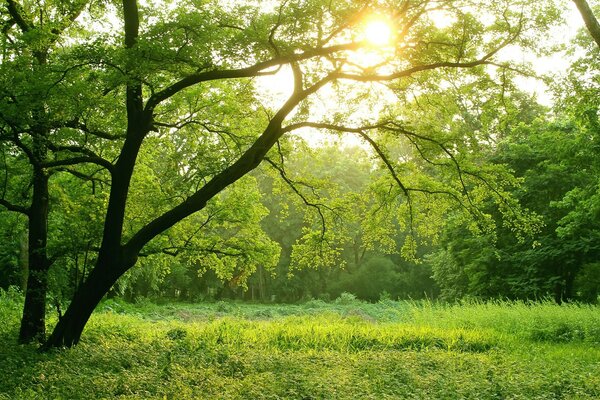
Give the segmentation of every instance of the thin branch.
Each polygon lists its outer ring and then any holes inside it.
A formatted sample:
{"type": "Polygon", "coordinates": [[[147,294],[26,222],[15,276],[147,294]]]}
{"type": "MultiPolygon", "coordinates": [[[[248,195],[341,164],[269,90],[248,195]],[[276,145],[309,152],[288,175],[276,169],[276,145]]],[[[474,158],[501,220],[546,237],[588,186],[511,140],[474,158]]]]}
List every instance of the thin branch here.
{"type": "Polygon", "coordinates": [[[91,174],[85,174],[75,170],[68,168],[56,168],[51,172],[65,172],[70,174],[77,178],[82,180],[87,181],[94,183],[98,182],[98,183],[106,185],[110,185],[110,182],[100,178],[93,176],[100,171],[96,171],[91,174]]]}
{"type": "Polygon", "coordinates": [[[80,153],[88,156],[94,158],[102,158],[99,156],[91,150],[87,148],[81,146],[71,145],[65,146],[67,145],[59,146],[55,145],[52,143],[48,143],[48,148],[54,152],[61,152],[65,151],[75,153],[80,153]]]}
{"type": "Polygon", "coordinates": [[[161,249],[161,252],[168,255],[175,256],[179,255],[181,251],[188,248],[192,240],[204,227],[208,225],[213,218],[214,218],[215,214],[210,214],[204,222],[197,227],[194,231],[184,242],[182,246],[173,246],[161,249]],[[168,251],[174,249],[176,251],[168,251]]]}
{"type": "Polygon", "coordinates": [[[63,128],[69,128],[79,130],[86,134],[98,137],[103,139],[112,140],[124,139],[126,136],[125,134],[121,135],[113,135],[103,131],[90,129],[86,124],[79,121],[79,119],[75,119],[63,124],[53,127],[54,129],[63,128]]]}
{"type": "Polygon", "coordinates": [[[284,128],[284,131],[288,132],[297,129],[307,127],[318,129],[325,129],[334,131],[359,134],[358,135],[362,138],[371,146],[384,163],[392,175],[393,178],[404,193],[408,198],[409,194],[406,188],[397,175],[391,163],[379,145],[365,133],[365,131],[385,127],[385,124],[380,124],[354,128],[336,125],[335,124],[311,122],[303,122],[290,125],[284,128]]]}
{"type": "MultiPolygon", "coordinates": [[[[475,206],[464,181],[463,174],[463,169],[454,155],[445,145],[435,139],[412,132],[405,129],[396,123],[394,123],[394,128],[386,128],[400,133],[408,137],[412,137],[435,144],[450,158],[456,169],[463,193],[466,197],[471,207],[479,212],[478,208],[475,206]]],[[[419,151],[424,160],[429,161],[421,151],[417,143],[411,141],[419,151]]],[[[440,163],[436,164],[440,166],[440,163]]]]}
{"type": "MultiPolygon", "coordinates": [[[[192,247],[187,250],[198,252],[210,254],[216,254],[225,256],[230,257],[242,257],[246,255],[241,251],[237,253],[220,250],[214,248],[196,247],[192,247]]],[[[161,253],[172,256],[178,255],[180,249],[175,248],[175,251],[171,251],[171,248],[161,249],[161,253]]],[[[144,256],[142,253],[140,256],[144,256]]]]}
{"type": "MultiPolygon", "coordinates": [[[[395,169],[387,156],[379,145],[370,137],[365,132],[365,130],[370,130],[379,127],[384,126],[384,124],[365,127],[355,128],[346,127],[325,123],[304,122],[293,125],[296,127],[310,127],[318,129],[325,129],[342,132],[355,133],[365,140],[373,149],[377,154],[400,189],[401,189],[405,196],[409,210],[410,231],[412,236],[414,236],[413,209],[412,201],[409,190],[400,179],[395,169]]],[[[286,129],[290,129],[289,125],[286,129]]]]}
{"type": "Polygon", "coordinates": [[[418,65],[411,68],[386,75],[369,74],[361,75],[340,72],[334,77],[337,79],[344,79],[365,82],[376,82],[389,81],[410,76],[416,73],[431,70],[445,68],[471,68],[476,66],[490,64],[488,60],[492,55],[487,55],[481,59],[469,62],[441,62],[428,64],[418,65]]]}
{"type": "Polygon", "coordinates": [[[286,4],[287,4],[287,0],[283,0],[280,5],[278,15],[278,19],[277,21],[270,31],[269,37],[268,39],[269,43],[273,49],[276,56],[280,56],[280,52],[275,42],[275,35],[277,30],[282,24],[282,16],[283,10],[286,4]]]}
{"type": "Polygon", "coordinates": [[[410,76],[416,73],[431,70],[445,68],[471,68],[482,65],[494,64],[490,59],[502,49],[507,46],[515,40],[520,31],[520,27],[519,30],[513,35],[491,51],[484,55],[479,59],[465,62],[452,62],[446,61],[427,64],[417,65],[407,69],[386,75],[370,74],[356,75],[358,74],[345,73],[341,72],[336,74],[335,79],[345,79],[363,82],[376,82],[389,81],[410,76]]]}
{"type": "Polygon", "coordinates": [[[296,183],[288,177],[283,167],[278,165],[269,158],[265,156],[264,160],[269,164],[277,171],[278,171],[281,177],[288,185],[295,194],[300,197],[304,204],[309,207],[314,208],[317,212],[320,218],[321,222],[321,238],[324,239],[326,232],[326,223],[324,215],[320,207],[329,208],[321,203],[314,203],[308,200],[296,186],[296,183]]]}

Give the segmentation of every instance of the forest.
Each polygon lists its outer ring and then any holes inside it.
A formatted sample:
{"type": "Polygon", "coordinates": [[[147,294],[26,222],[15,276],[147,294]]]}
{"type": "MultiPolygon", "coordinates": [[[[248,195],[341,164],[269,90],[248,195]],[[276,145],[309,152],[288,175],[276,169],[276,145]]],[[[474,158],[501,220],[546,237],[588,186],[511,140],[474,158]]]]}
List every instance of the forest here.
{"type": "MultiPolygon", "coordinates": [[[[306,380],[303,393],[293,381],[272,391],[243,395],[254,378],[289,361],[268,359],[290,350],[304,357],[323,350],[330,366],[356,352],[355,364],[398,378],[383,360],[437,364],[432,370],[456,369],[461,356],[466,364],[517,343],[532,343],[541,353],[573,361],[572,377],[592,376],[600,366],[592,360],[599,342],[600,244],[600,2],[581,0],[364,0],[37,0],[2,0],[0,10],[0,315],[7,324],[0,329],[1,368],[11,372],[0,384],[0,398],[68,398],[70,392],[48,383],[52,363],[77,364],[94,350],[112,346],[134,365],[178,365],[179,372],[163,369],[157,383],[175,373],[181,392],[153,388],[148,394],[124,381],[112,392],[97,392],[91,398],[354,398],[349,385],[337,392],[317,387],[319,371],[306,380]],[[203,365],[223,390],[193,388],[185,376],[203,375],[199,370],[184,370],[186,364],[203,365]],[[142,346],[157,346],[154,356],[141,362],[142,346]],[[176,362],[177,352],[204,355],[176,362]],[[250,374],[250,359],[265,367],[250,374]],[[152,338],[153,317],[162,340],[152,338]]],[[[494,361],[483,360],[478,383],[490,389],[483,398],[593,398],[600,395],[598,379],[549,388],[550,382],[565,377],[557,370],[526,387],[511,387],[511,356],[522,361],[515,374],[542,370],[542,362],[528,359],[521,347],[498,362],[498,383],[491,377],[494,361]]],[[[394,389],[365,385],[363,374],[344,369],[364,391],[360,398],[479,398],[476,386],[465,384],[469,372],[437,387],[413,377],[394,389]]],[[[295,372],[311,361],[302,358],[285,367],[295,372]]],[[[55,376],[57,383],[76,378],[55,376]]]]}

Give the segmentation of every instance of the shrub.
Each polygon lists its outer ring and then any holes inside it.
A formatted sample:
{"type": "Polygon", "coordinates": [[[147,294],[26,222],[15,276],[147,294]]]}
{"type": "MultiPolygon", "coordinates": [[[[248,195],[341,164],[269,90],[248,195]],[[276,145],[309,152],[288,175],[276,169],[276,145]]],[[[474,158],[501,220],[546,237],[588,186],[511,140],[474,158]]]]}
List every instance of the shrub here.
{"type": "Polygon", "coordinates": [[[354,294],[346,292],[342,292],[338,298],[335,301],[336,304],[345,305],[352,304],[358,302],[359,302],[354,294]]]}

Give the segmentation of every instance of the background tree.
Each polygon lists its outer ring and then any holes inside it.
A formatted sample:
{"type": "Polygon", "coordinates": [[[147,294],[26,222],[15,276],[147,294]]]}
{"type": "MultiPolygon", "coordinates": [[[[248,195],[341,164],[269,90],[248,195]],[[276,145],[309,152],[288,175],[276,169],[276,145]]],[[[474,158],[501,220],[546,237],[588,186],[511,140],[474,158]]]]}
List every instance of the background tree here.
{"type": "MultiPolygon", "coordinates": [[[[544,225],[539,235],[530,239],[520,240],[507,228],[497,235],[474,237],[454,222],[449,225],[442,249],[431,258],[436,280],[442,287],[442,294],[449,298],[458,298],[467,295],[491,298],[500,294],[512,298],[537,298],[550,295],[558,302],[577,298],[588,301],[596,301],[598,292],[596,262],[600,245],[598,240],[597,187],[598,165],[597,161],[598,103],[598,72],[596,59],[598,47],[586,33],[581,33],[570,47],[571,55],[576,54],[575,49],[584,49],[584,56],[576,59],[566,76],[554,76],[553,88],[556,101],[553,114],[522,103],[519,118],[513,116],[491,160],[509,165],[522,180],[522,187],[513,192],[523,205],[533,210],[543,218],[544,225]]],[[[586,2],[576,2],[592,35],[595,17],[586,2]]]]}

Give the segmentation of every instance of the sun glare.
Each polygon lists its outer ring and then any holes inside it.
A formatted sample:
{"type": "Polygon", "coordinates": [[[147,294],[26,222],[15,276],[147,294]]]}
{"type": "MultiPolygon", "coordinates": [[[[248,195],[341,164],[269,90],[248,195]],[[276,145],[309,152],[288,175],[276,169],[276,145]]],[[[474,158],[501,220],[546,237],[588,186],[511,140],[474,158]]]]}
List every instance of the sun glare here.
{"type": "Polygon", "coordinates": [[[381,17],[374,17],[366,21],[364,28],[364,35],[367,42],[374,46],[380,47],[389,45],[392,41],[393,32],[391,22],[381,17]]]}
{"type": "Polygon", "coordinates": [[[446,11],[442,10],[433,10],[428,13],[429,17],[434,24],[438,29],[443,29],[447,28],[456,23],[456,17],[446,11]]]}

